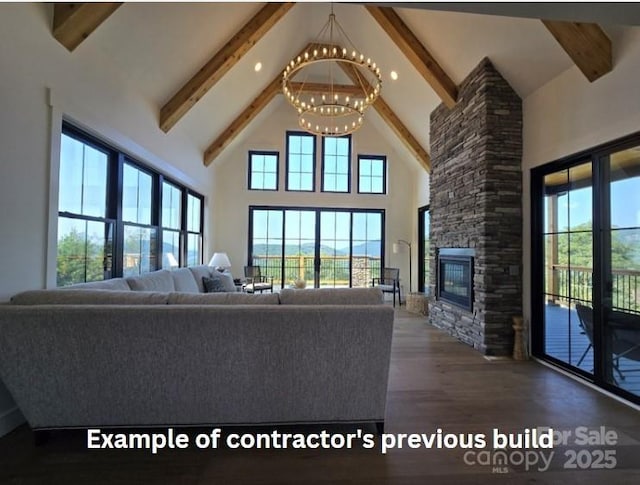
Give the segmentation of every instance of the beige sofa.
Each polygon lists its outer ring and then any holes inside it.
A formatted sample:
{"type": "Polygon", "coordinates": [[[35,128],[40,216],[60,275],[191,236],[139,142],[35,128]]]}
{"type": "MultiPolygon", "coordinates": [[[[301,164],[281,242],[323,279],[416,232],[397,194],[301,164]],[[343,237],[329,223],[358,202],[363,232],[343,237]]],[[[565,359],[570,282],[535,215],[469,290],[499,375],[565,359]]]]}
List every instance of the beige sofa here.
{"type": "Polygon", "coordinates": [[[202,294],[196,276],[209,268],[199,267],[170,272],[157,272],[135,280],[115,280],[66,289],[25,292],[15,296],[10,304],[0,306],[0,376],[33,429],[106,426],[160,426],[347,422],[384,422],[394,310],[382,304],[382,294],[377,289],[282,290],[280,294],[253,295],[238,293],[202,294]],[[197,292],[186,276],[191,272],[197,292]]]}

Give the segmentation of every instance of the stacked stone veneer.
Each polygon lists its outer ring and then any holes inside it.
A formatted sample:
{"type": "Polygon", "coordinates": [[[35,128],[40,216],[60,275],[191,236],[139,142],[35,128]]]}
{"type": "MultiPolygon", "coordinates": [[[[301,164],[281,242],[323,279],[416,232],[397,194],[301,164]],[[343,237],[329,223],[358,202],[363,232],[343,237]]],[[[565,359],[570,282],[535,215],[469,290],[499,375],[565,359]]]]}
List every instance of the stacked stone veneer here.
{"type": "Polygon", "coordinates": [[[431,291],[430,323],[446,331],[488,355],[503,355],[511,353],[513,342],[512,316],[522,314],[521,264],[522,260],[522,171],[522,101],[488,59],[484,59],[459,87],[458,103],[451,110],[441,104],[430,116],[430,131],[432,170],[430,180],[431,201],[430,205],[431,291]],[[475,249],[474,270],[474,302],[472,313],[448,303],[436,300],[436,248],[471,248],[475,249]]]}

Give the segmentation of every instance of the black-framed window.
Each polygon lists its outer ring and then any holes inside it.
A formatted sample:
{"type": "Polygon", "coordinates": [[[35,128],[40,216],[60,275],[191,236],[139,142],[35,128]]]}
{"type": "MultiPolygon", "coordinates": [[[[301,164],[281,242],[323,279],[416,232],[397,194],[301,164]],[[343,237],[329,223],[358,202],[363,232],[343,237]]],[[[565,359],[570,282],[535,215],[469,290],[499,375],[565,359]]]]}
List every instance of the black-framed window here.
{"type": "Polygon", "coordinates": [[[162,190],[161,203],[162,249],[162,268],[171,268],[179,266],[182,245],[181,238],[184,190],[180,187],[168,181],[163,180],[161,186],[162,190]]]}
{"type": "Polygon", "coordinates": [[[203,252],[202,245],[203,223],[204,199],[201,195],[189,191],[187,195],[187,220],[186,227],[187,231],[186,260],[187,266],[192,266],[202,263],[203,252]]]}
{"type": "Polygon", "coordinates": [[[286,191],[304,191],[311,192],[315,191],[315,171],[316,149],[316,136],[303,132],[298,132],[288,131],[286,135],[286,191]]]}
{"type": "Polygon", "coordinates": [[[335,192],[346,193],[350,192],[351,170],[351,135],[339,137],[322,137],[322,179],[321,188],[322,192],[335,192]]]}
{"type": "Polygon", "coordinates": [[[375,194],[386,194],[386,157],[379,155],[358,155],[358,193],[375,194]]]}
{"type": "Polygon", "coordinates": [[[248,186],[249,190],[269,190],[278,191],[278,179],[279,153],[270,151],[249,151],[248,160],[248,186]]]}
{"type": "Polygon", "coordinates": [[[418,242],[419,260],[419,265],[418,267],[420,276],[418,290],[420,292],[429,293],[431,270],[431,258],[430,235],[430,218],[429,205],[418,208],[418,230],[419,238],[418,242]]]}
{"type": "Polygon", "coordinates": [[[204,198],[114,148],[63,121],[61,140],[58,205],[57,269],[56,281],[58,286],[139,274],[165,267],[202,263],[202,219],[204,198]]]}

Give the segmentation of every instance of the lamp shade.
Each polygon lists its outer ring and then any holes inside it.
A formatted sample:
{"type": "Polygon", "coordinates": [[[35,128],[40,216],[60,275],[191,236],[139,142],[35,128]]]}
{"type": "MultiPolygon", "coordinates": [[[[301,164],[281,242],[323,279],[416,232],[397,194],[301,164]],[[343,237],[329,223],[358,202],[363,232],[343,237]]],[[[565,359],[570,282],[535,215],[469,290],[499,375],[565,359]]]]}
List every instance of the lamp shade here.
{"type": "Polygon", "coordinates": [[[229,259],[226,253],[222,252],[215,252],[208,265],[215,268],[230,268],[231,264],[229,259]]]}

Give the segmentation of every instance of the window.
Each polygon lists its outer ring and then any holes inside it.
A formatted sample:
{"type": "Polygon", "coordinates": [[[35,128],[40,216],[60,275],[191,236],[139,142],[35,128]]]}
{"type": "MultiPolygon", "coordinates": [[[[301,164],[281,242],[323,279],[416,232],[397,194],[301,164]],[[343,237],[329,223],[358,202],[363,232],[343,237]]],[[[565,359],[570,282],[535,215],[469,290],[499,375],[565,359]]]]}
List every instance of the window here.
{"type": "Polygon", "coordinates": [[[178,184],[165,180],[163,176],[64,122],[61,139],[58,210],[57,271],[57,286],[139,274],[165,267],[188,264],[199,264],[202,260],[202,225],[203,197],[178,184]]]}
{"type": "Polygon", "coordinates": [[[110,277],[112,256],[113,222],[107,218],[107,186],[109,162],[111,155],[109,151],[100,149],[92,144],[74,138],[63,132],[61,140],[60,169],[59,179],[58,222],[57,286],[61,286],[81,282],[101,280],[110,277]]]}
{"type": "Polygon", "coordinates": [[[278,190],[278,158],[279,154],[276,152],[249,151],[249,171],[248,188],[251,190],[278,190]]]}
{"type": "Polygon", "coordinates": [[[359,155],[358,160],[358,193],[381,194],[386,194],[386,157],[382,156],[368,155],[359,155]]]}
{"type": "Polygon", "coordinates": [[[180,254],[181,254],[180,241],[182,222],[182,206],[183,190],[170,182],[162,181],[162,216],[161,220],[162,230],[162,268],[170,268],[179,266],[180,254]]]}
{"type": "Polygon", "coordinates": [[[203,231],[202,216],[204,202],[203,197],[190,192],[187,197],[188,218],[187,219],[187,239],[186,258],[187,266],[201,264],[202,260],[202,235],[203,231]]]}
{"type": "Polygon", "coordinates": [[[346,193],[350,192],[351,135],[341,137],[323,137],[322,182],[322,192],[341,192],[346,193]]]}
{"type": "Polygon", "coordinates": [[[157,252],[156,238],[157,229],[151,226],[152,222],[152,187],[153,181],[151,175],[128,162],[124,162],[123,169],[122,212],[124,239],[123,266],[123,276],[132,276],[156,270],[157,252]]]}
{"type": "Polygon", "coordinates": [[[287,151],[286,190],[291,191],[307,191],[311,192],[315,191],[315,155],[316,149],[315,136],[301,132],[287,132],[287,151]]]}

